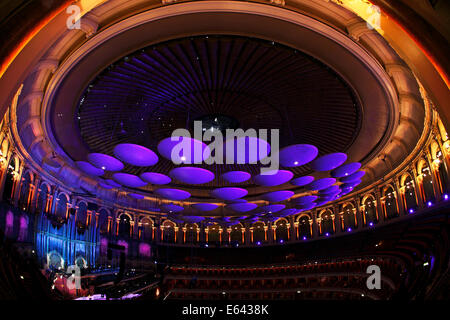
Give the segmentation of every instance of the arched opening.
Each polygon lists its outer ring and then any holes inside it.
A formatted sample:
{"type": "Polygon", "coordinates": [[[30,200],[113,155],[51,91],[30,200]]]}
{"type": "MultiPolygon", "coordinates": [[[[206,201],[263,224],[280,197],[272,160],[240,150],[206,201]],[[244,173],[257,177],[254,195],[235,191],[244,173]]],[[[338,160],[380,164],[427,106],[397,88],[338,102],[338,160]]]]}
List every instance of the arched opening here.
{"type": "Polygon", "coordinates": [[[46,183],[42,183],[38,191],[36,209],[38,214],[45,214],[47,213],[47,209],[48,195],[50,192],[50,188],[46,183]]]}
{"type": "Polygon", "coordinates": [[[31,172],[26,172],[23,177],[20,189],[19,198],[19,208],[23,210],[23,211],[27,211],[29,208],[29,203],[30,193],[32,181],[32,177],[30,173],[31,172]]]}
{"type": "Polygon", "coordinates": [[[106,234],[111,231],[110,230],[108,215],[108,211],[105,209],[100,209],[99,214],[98,224],[99,232],[102,234],[106,234]]]}
{"type": "Polygon", "coordinates": [[[355,209],[353,205],[351,204],[347,204],[343,206],[343,230],[346,231],[350,231],[356,228],[357,226],[357,220],[355,209]]]}
{"type": "Polygon", "coordinates": [[[87,204],[83,201],[82,201],[78,203],[78,208],[76,212],[76,224],[78,228],[85,228],[87,224],[87,204]]]}
{"type": "Polygon", "coordinates": [[[233,226],[231,226],[230,241],[233,244],[239,243],[243,243],[244,239],[243,238],[243,229],[244,231],[242,224],[237,224],[233,226]]]}
{"type": "Polygon", "coordinates": [[[66,219],[68,211],[68,206],[69,200],[66,194],[62,193],[61,192],[58,196],[57,201],[55,213],[57,217],[64,219],[66,219]]]}
{"type": "Polygon", "coordinates": [[[208,232],[207,242],[210,244],[219,244],[220,242],[220,226],[217,224],[212,225],[208,226],[207,230],[208,232]]]}
{"type": "Polygon", "coordinates": [[[433,185],[433,177],[430,169],[428,165],[425,161],[426,160],[421,160],[419,163],[419,170],[418,170],[421,175],[422,179],[422,194],[425,202],[435,201],[435,197],[433,185]]]}
{"type": "Polygon", "coordinates": [[[145,241],[151,241],[153,237],[153,225],[152,220],[146,217],[141,220],[141,239],[145,241]]]}
{"type": "Polygon", "coordinates": [[[436,169],[436,175],[438,179],[438,183],[439,189],[442,194],[448,194],[449,190],[448,172],[447,167],[444,160],[443,155],[441,150],[437,150],[435,157],[434,162],[436,169]]]}
{"type": "Polygon", "coordinates": [[[299,239],[300,239],[304,240],[312,237],[311,230],[310,217],[304,215],[300,217],[298,221],[298,231],[299,239]]]}
{"type": "Polygon", "coordinates": [[[279,218],[275,223],[276,229],[276,240],[279,242],[283,242],[288,240],[289,239],[288,234],[287,220],[283,218],[279,218]]]}
{"type": "Polygon", "coordinates": [[[393,188],[390,186],[385,189],[384,196],[386,197],[384,198],[385,210],[385,214],[387,219],[391,219],[398,216],[398,211],[397,200],[395,196],[393,188]]]}
{"type": "Polygon", "coordinates": [[[122,237],[126,238],[130,237],[131,225],[131,217],[126,214],[121,214],[123,215],[119,216],[119,236],[122,237]]]}
{"type": "Polygon", "coordinates": [[[404,193],[405,205],[407,211],[411,213],[415,211],[418,205],[417,206],[416,190],[415,192],[414,182],[410,175],[408,175],[405,179],[403,185],[404,189],[404,193]]]}
{"type": "Polygon", "coordinates": [[[364,201],[363,203],[364,207],[364,222],[366,226],[371,226],[377,223],[378,221],[378,216],[376,203],[375,198],[371,195],[369,195],[364,201]]]}
{"type": "Polygon", "coordinates": [[[331,210],[327,208],[327,210],[321,213],[320,218],[321,218],[320,223],[320,235],[323,235],[328,236],[332,234],[334,234],[334,223],[332,215],[333,214],[331,210]]]}
{"type": "Polygon", "coordinates": [[[264,243],[266,240],[266,233],[264,229],[265,225],[263,222],[259,221],[254,223],[253,222],[252,229],[253,239],[253,243],[257,243],[256,244],[260,243],[264,243]]]}
{"type": "Polygon", "coordinates": [[[186,229],[185,238],[185,242],[188,243],[197,243],[198,239],[198,229],[199,231],[197,224],[193,223],[187,223],[185,227],[186,229]]]}
{"type": "Polygon", "coordinates": [[[15,183],[15,178],[17,174],[17,170],[15,157],[11,157],[10,163],[8,165],[6,171],[6,176],[3,194],[3,200],[9,203],[12,203],[13,197],[13,191],[15,183]]]}
{"type": "Polygon", "coordinates": [[[175,243],[175,223],[169,220],[165,220],[163,224],[163,242],[168,243],[175,243]]]}

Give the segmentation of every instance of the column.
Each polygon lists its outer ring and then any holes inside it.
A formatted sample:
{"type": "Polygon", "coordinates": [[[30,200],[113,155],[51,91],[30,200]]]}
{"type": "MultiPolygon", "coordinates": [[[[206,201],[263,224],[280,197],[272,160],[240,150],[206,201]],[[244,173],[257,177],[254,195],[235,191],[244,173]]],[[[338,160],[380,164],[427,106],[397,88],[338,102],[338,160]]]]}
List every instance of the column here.
{"type": "Polygon", "coordinates": [[[357,228],[361,229],[363,226],[362,216],[361,207],[361,200],[360,195],[357,195],[356,198],[356,212],[355,212],[357,220],[357,228]]]}
{"type": "Polygon", "coordinates": [[[274,241],[273,231],[272,226],[272,222],[269,222],[267,226],[268,237],[268,241],[269,243],[273,243],[274,241]]]}
{"type": "Polygon", "coordinates": [[[381,202],[381,197],[380,193],[379,188],[376,188],[374,193],[376,198],[376,206],[378,217],[380,223],[384,221],[384,211],[381,202]]]}
{"type": "Polygon", "coordinates": [[[251,229],[250,231],[251,225],[248,224],[250,223],[246,223],[244,224],[245,236],[245,243],[246,245],[250,245],[251,243],[251,229]]]}
{"type": "Polygon", "coordinates": [[[294,217],[293,216],[289,216],[289,222],[290,226],[289,230],[290,234],[290,240],[293,241],[297,240],[295,225],[294,217]]]}
{"type": "Polygon", "coordinates": [[[343,232],[342,228],[343,212],[340,212],[339,208],[339,204],[334,204],[333,207],[333,215],[332,215],[335,227],[335,234],[339,234],[343,232]]]}
{"type": "Polygon", "coordinates": [[[399,216],[402,216],[406,214],[406,210],[403,199],[404,197],[403,193],[400,188],[398,178],[394,178],[394,183],[396,192],[396,196],[399,212],[399,216]]]}

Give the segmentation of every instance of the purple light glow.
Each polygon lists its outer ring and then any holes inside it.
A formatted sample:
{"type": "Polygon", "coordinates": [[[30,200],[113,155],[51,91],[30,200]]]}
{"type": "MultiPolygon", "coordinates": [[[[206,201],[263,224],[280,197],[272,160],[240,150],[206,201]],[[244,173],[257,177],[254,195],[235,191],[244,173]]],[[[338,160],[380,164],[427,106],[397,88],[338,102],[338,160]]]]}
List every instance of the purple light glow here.
{"type": "Polygon", "coordinates": [[[248,173],[243,171],[231,171],[224,173],[221,177],[225,180],[230,183],[241,183],[246,181],[250,179],[251,177],[252,176],[248,173]]]}
{"type": "Polygon", "coordinates": [[[219,188],[215,189],[211,192],[211,195],[217,198],[224,200],[233,200],[246,196],[248,193],[248,191],[244,189],[240,188],[232,187],[227,187],[223,188],[219,188]]]}
{"type": "Polygon", "coordinates": [[[75,163],[80,170],[89,175],[96,176],[100,176],[104,174],[104,170],[100,169],[97,168],[88,162],[84,161],[76,161],[75,163]]]}
{"type": "Polygon", "coordinates": [[[113,174],[113,179],[117,182],[128,187],[143,187],[147,185],[147,183],[143,181],[137,176],[131,174],[125,173],[117,173],[113,174]]]}
{"type": "Polygon", "coordinates": [[[307,240],[307,237],[305,236],[303,236],[303,240],[307,240]]]}
{"type": "Polygon", "coordinates": [[[194,167],[180,167],[172,169],[168,174],[173,178],[182,182],[190,184],[202,184],[207,183],[214,180],[215,174],[210,171],[206,169],[194,167]]]}
{"type": "Polygon", "coordinates": [[[318,150],[315,146],[307,144],[299,144],[295,145],[291,145],[280,150],[279,155],[280,164],[285,167],[295,167],[303,165],[315,159],[318,154],[318,150]]]}
{"type": "Polygon", "coordinates": [[[432,206],[432,202],[430,201],[427,202],[428,207],[431,207],[432,206]]]}
{"type": "Polygon", "coordinates": [[[143,257],[151,257],[151,246],[147,243],[140,243],[139,246],[139,255],[143,257]]]}
{"type": "Polygon", "coordinates": [[[161,209],[166,212],[179,212],[184,210],[185,209],[181,206],[180,206],[173,204],[163,204],[162,206],[161,204],[161,209]]]}
{"type": "Polygon", "coordinates": [[[318,196],[314,195],[307,195],[309,196],[304,196],[297,198],[296,197],[293,201],[297,204],[300,205],[302,205],[306,204],[311,203],[318,199],[318,196]]]}
{"type": "Polygon", "coordinates": [[[109,179],[108,179],[104,181],[109,185],[113,187],[119,188],[123,186],[113,180],[109,179]]]}
{"type": "Polygon", "coordinates": [[[448,194],[444,194],[444,199],[447,200],[448,200],[449,197],[448,194]]]}
{"type": "Polygon", "coordinates": [[[310,163],[310,165],[313,170],[320,171],[326,171],[331,170],[336,168],[342,164],[347,160],[347,155],[344,153],[332,153],[323,156],[314,160],[310,163]]]}
{"type": "Polygon", "coordinates": [[[321,190],[326,189],[333,185],[335,182],[336,184],[336,179],[334,178],[322,178],[324,179],[320,179],[316,180],[305,186],[308,190],[321,190]]]}
{"type": "Polygon", "coordinates": [[[192,195],[188,192],[183,190],[166,188],[156,189],[155,192],[156,194],[164,198],[172,200],[184,200],[190,197],[192,195]]]}
{"type": "Polygon", "coordinates": [[[343,177],[348,176],[354,173],[361,168],[361,163],[357,162],[352,162],[354,163],[349,163],[341,166],[331,171],[331,176],[335,178],[339,178],[343,177]]]}
{"type": "Polygon", "coordinates": [[[256,244],[258,245],[261,245],[261,242],[259,241],[258,240],[256,244]]]}
{"type": "Polygon", "coordinates": [[[292,179],[293,175],[293,173],[289,171],[285,170],[279,170],[275,171],[269,172],[274,174],[264,174],[266,175],[259,174],[253,178],[254,182],[259,185],[266,186],[277,186],[285,183],[292,179]]]}
{"type": "Polygon", "coordinates": [[[167,184],[171,182],[171,178],[163,174],[154,172],[145,172],[140,175],[140,177],[142,180],[155,185],[163,185],[167,184]]]}
{"type": "Polygon", "coordinates": [[[328,232],[324,234],[326,235],[324,236],[327,236],[328,238],[329,234],[328,232]]]}
{"type": "Polygon", "coordinates": [[[262,195],[261,198],[270,202],[276,202],[283,201],[288,199],[294,195],[294,192],[292,191],[273,191],[275,192],[270,192],[262,195]]]}
{"type": "Polygon", "coordinates": [[[192,204],[192,207],[200,211],[211,211],[217,208],[218,208],[218,206],[217,204],[209,203],[195,203],[197,204],[192,204]]]}
{"type": "Polygon", "coordinates": [[[284,240],[282,239],[281,238],[280,243],[284,243],[284,240]]]}
{"type": "Polygon", "coordinates": [[[291,184],[297,186],[304,186],[311,183],[313,180],[314,182],[314,177],[312,176],[304,176],[302,177],[296,178],[290,181],[291,184]]]}
{"type": "Polygon", "coordinates": [[[259,160],[265,158],[269,154],[270,150],[270,144],[266,141],[262,139],[255,137],[241,137],[230,139],[225,141],[223,146],[225,150],[223,150],[225,157],[227,163],[242,164],[255,163],[259,160]],[[235,150],[232,152],[230,151],[235,150]]]}
{"type": "Polygon", "coordinates": [[[371,226],[373,226],[373,222],[369,222],[369,226],[373,227],[371,226]]]}
{"type": "Polygon", "coordinates": [[[348,228],[347,231],[350,232],[353,230],[350,228],[348,228]]]}
{"type": "Polygon", "coordinates": [[[235,204],[231,204],[227,205],[227,208],[229,208],[234,211],[239,212],[247,212],[252,210],[256,208],[257,206],[257,204],[253,203],[237,203],[235,204]]]}
{"type": "Polygon", "coordinates": [[[320,190],[320,195],[333,195],[337,194],[341,191],[339,187],[340,186],[334,185],[330,186],[330,187],[320,190]]]}
{"type": "Polygon", "coordinates": [[[413,209],[409,209],[409,213],[413,213],[415,211],[413,209]]]}
{"type": "Polygon", "coordinates": [[[159,143],[157,148],[159,153],[165,158],[171,161],[176,164],[192,164],[194,163],[199,164],[203,161],[209,158],[211,152],[208,146],[204,143],[198,140],[188,137],[183,137],[180,136],[176,137],[169,137],[164,139],[159,143]]]}
{"type": "Polygon", "coordinates": [[[158,156],[151,150],[145,147],[136,144],[122,143],[124,144],[119,144],[115,147],[113,151],[115,156],[119,159],[123,161],[132,165],[145,167],[147,166],[151,166],[155,165],[158,161],[158,156]]]}
{"type": "Polygon", "coordinates": [[[100,169],[110,171],[119,171],[123,169],[124,167],[123,163],[111,156],[105,154],[99,153],[91,153],[89,154],[88,155],[88,160],[91,164],[100,169]]]}

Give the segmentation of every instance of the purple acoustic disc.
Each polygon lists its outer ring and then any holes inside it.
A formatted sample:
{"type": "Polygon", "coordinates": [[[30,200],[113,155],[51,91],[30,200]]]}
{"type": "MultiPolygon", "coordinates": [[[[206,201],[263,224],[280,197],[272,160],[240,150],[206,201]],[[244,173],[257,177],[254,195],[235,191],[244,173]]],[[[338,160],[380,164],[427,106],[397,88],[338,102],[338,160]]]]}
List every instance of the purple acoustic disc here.
{"type": "Polygon", "coordinates": [[[359,180],[353,180],[353,181],[346,183],[342,184],[341,187],[343,190],[350,187],[354,188],[355,187],[361,183],[363,181],[359,180]]]}
{"type": "Polygon", "coordinates": [[[144,196],[140,194],[132,193],[130,193],[127,195],[135,199],[144,199],[144,196]]]}
{"type": "Polygon", "coordinates": [[[286,206],[282,204],[275,204],[271,205],[268,205],[261,207],[258,208],[257,212],[260,213],[274,213],[284,209],[286,206]]]}
{"type": "Polygon", "coordinates": [[[155,185],[163,185],[167,184],[171,182],[171,178],[163,174],[154,172],[145,172],[141,174],[140,177],[142,180],[155,185]]]}
{"type": "Polygon", "coordinates": [[[251,177],[252,176],[248,173],[243,171],[231,171],[224,173],[221,177],[225,180],[230,183],[241,183],[246,181],[250,179],[251,177]]]}
{"type": "Polygon", "coordinates": [[[295,204],[301,205],[313,202],[318,198],[318,196],[312,195],[307,195],[309,196],[304,196],[296,198],[293,200],[295,204]]]}
{"type": "Polygon", "coordinates": [[[277,186],[285,183],[292,179],[293,175],[294,174],[290,171],[284,170],[276,170],[269,172],[275,174],[264,174],[266,175],[260,174],[256,175],[253,179],[256,184],[264,186],[277,186]]]}
{"type": "Polygon", "coordinates": [[[169,173],[171,177],[184,183],[193,184],[202,184],[207,183],[215,179],[214,173],[206,169],[194,167],[179,167],[171,170],[169,173]]]}
{"type": "Polygon", "coordinates": [[[141,180],[138,176],[126,173],[114,173],[113,175],[113,179],[117,182],[128,187],[142,187],[147,185],[147,183],[141,180]]]}
{"type": "Polygon", "coordinates": [[[347,155],[344,153],[331,153],[318,158],[317,158],[310,163],[310,165],[313,170],[320,171],[325,171],[332,170],[336,168],[342,164],[347,160],[347,155]]]}
{"type": "Polygon", "coordinates": [[[156,194],[164,198],[172,200],[184,200],[190,197],[192,195],[188,192],[183,190],[166,188],[156,189],[155,192],[156,194]]]}
{"type": "Polygon", "coordinates": [[[102,187],[106,189],[110,189],[114,188],[114,187],[108,184],[103,182],[99,182],[99,185],[102,187]]]}
{"type": "Polygon", "coordinates": [[[314,181],[314,177],[312,176],[304,176],[302,177],[296,178],[290,181],[291,184],[297,186],[304,186],[314,181]]]}
{"type": "Polygon", "coordinates": [[[328,195],[323,195],[318,198],[317,201],[325,201],[327,202],[332,201],[336,199],[337,194],[330,194],[328,195]]]}
{"type": "Polygon", "coordinates": [[[349,163],[341,166],[331,171],[331,176],[335,178],[339,178],[343,177],[348,176],[354,173],[361,168],[361,163],[357,162],[352,162],[354,163],[349,163]]]}
{"type": "Polygon", "coordinates": [[[289,199],[291,197],[295,194],[294,193],[293,191],[273,191],[275,192],[270,192],[262,195],[261,198],[270,202],[277,202],[289,199]]]}
{"type": "Polygon", "coordinates": [[[252,210],[256,208],[257,206],[257,204],[253,203],[234,203],[236,204],[231,204],[227,205],[227,208],[229,208],[234,211],[239,212],[247,212],[252,210]]]}
{"type": "Polygon", "coordinates": [[[363,170],[359,171],[358,171],[348,176],[347,176],[340,178],[340,181],[344,183],[347,183],[360,180],[365,174],[365,171],[361,171],[363,170]]]}
{"type": "Polygon", "coordinates": [[[111,156],[105,154],[99,153],[91,153],[89,154],[88,155],[88,160],[91,164],[100,169],[110,171],[119,171],[123,169],[124,167],[123,163],[111,156]]]}
{"type": "Polygon", "coordinates": [[[171,203],[172,204],[164,204],[160,206],[163,212],[170,212],[168,213],[175,212],[179,212],[185,209],[184,208],[184,207],[176,205],[171,203]]]}
{"type": "Polygon", "coordinates": [[[341,191],[340,190],[339,186],[335,185],[333,185],[329,187],[324,189],[320,190],[320,195],[326,195],[337,194],[341,191]]]}
{"type": "Polygon", "coordinates": [[[76,161],[75,163],[80,170],[89,175],[96,176],[100,176],[104,174],[104,170],[97,168],[88,162],[84,161],[76,161]]]}
{"type": "Polygon", "coordinates": [[[309,210],[315,207],[316,205],[316,203],[314,202],[310,202],[312,203],[309,203],[302,205],[299,206],[301,210],[302,208],[303,212],[305,210],[309,210]]]}
{"type": "Polygon", "coordinates": [[[180,215],[176,215],[176,214],[171,213],[167,216],[168,220],[169,220],[175,223],[181,224],[184,223],[184,222],[185,221],[181,220],[180,215]]]}
{"type": "Polygon", "coordinates": [[[310,162],[316,158],[318,154],[318,150],[315,146],[307,144],[297,144],[293,145],[283,148],[279,153],[279,160],[281,165],[285,167],[295,167],[303,165],[310,162]]]}
{"type": "Polygon", "coordinates": [[[158,156],[151,150],[145,147],[136,144],[122,143],[124,144],[119,144],[115,147],[113,151],[115,156],[121,160],[132,165],[137,166],[143,166],[143,167],[155,165],[158,161],[158,156]]]}
{"type": "Polygon", "coordinates": [[[180,218],[184,221],[188,223],[197,223],[202,221],[206,218],[198,216],[197,216],[181,216],[180,218]]]}
{"type": "Polygon", "coordinates": [[[262,139],[255,137],[244,136],[246,137],[239,137],[231,139],[225,141],[224,146],[223,154],[225,155],[226,163],[233,164],[256,164],[258,160],[265,158],[269,154],[270,150],[270,146],[268,142],[262,139]]]}
{"type": "Polygon", "coordinates": [[[225,188],[220,188],[214,189],[211,193],[211,195],[217,198],[225,200],[233,200],[238,199],[247,195],[248,191],[245,189],[233,187],[223,187],[225,188]]]}
{"type": "Polygon", "coordinates": [[[309,190],[320,190],[325,189],[331,186],[335,183],[336,183],[336,179],[334,178],[321,178],[323,179],[319,179],[312,182],[305,187],[306,188],[309,190]]]}
{"type": "Polygon", "coordinates": [[[210,157],[211,152],[208,146],[204,143],[198,140],[188,137],[177,136],[166,138],[160,141],[157,148],[159,153],[165,158],[171,161],[175,164],[192,164],[196,163],[199,164],[210,157]]]}
{"type": "Polygon", "coordinates": [[[244,203],[248,202],[247,200],[243,199],[237,199],[233,200],[229,200],[225,202],[231,204],[238,203],[244,203]]]}
{"type": "Polygon", "coordinates": [[[323,205],[329,202],[328,200],[318,200],[316,203],[316,207],[322,206],[323,205]]]}
{"type": "Polygon", "coordinates": [[[109,185],[113,187],[119,188],[123,186],[113,180],[109,179],[108,179],[104,181],[109,185]]]}
{"type": "Polygon", "coordinates": [[[209,203],[195,203],[197,204],[192,204],[192,207],[200,211],[211,211],[217,208],[218,208],[218,206],[217,204],[209,203]]]}

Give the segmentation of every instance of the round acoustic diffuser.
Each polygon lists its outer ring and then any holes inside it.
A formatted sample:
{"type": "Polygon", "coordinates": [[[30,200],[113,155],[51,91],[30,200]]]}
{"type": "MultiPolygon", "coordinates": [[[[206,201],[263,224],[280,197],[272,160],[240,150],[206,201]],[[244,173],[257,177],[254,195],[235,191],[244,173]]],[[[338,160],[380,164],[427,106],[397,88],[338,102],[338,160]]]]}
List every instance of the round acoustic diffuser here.
{"type": "Polygon", "coordinates": [[[227,205],[227,208],[229,208],[234,211],[239,212],[247,212],[257,208],[257,204],[253,203],[234,203],[236,204],[231,204],[227,205]]]}
{"type": "Polygon", "coordinates": [[[270,192],[262,195],[261,198],[270,202],[276,202],[283,201],[288,199],[294,195],[294,192],[292,191],[273,191],[275,192],[270,192]]]}
{"type": "Polygon", "coordinates": [[[358,181],[365,175],[365,171],[361,171],[363,170],[359,171],[358,171],[348,176],[347,176],[340,178],[340,181],[344,183],[349,183],[354,181],[358,181]]]}
{"type": "Polygon", "coordinates": [[[113,179],[117,182],[128,187],[134,187],[132,188],[142,187],[147,185],[147,183],[143,181],[137,176],[131,174],[125,173],[114,173],[113,175],[113,179]]]}
{"type": "Polygon", "coordinates": [[[304,196],[293,199],[294,203],[301,205],[313,202],[317,199],[318,199],[318,196],[312,195],[308,195],[310,196],[304,196]]]}
{"type": "Polygon", "coordinates": [[[207,212],[207,211],[211,211],[217,208],[218,208],[218,206],[217,204],[209,203],[195,203],[197,204],[192,204],[192,207],[197,210],[207,212]]]}
{"type": "Polygon", "coordinates": [[[162,211],[165,212],[170,212],[168,213],[175,212],[179,212],[185,209],[181,206],[180,206],[173,204],[164,204],[160,206],[162,211]]]}
{"type": "Polygon", "coordinates": [[[210,150],[208,146],[204,143],[198,140],[188,137],[177,136],[166,138],[160,141],[157,148],[159,153],[165,158],[171,161],[175,164],[199,164],[210,157],[210,150]]]}
{"type": "Polygon", "coordinates": [[[145,147],[136,144],[125,143],[119,144],[115,147],[113,151],[115,156],[119,159],[125,162],[135,166],[140,166],[142,167],[155,165],[158,161],[158,156],[151,150],[145,147]]]}
{"type": "Polygon", "coordinates": [[[309,190],[320,190],[325,189],[331,186],[335,183],[336,183],[336,179],[334,178],[323,178],[314,181],[307,185],[306,188],[309,190]]]}
{"type": "Polygon", "coordinates": [[[296,144],[298,145],[293,145],[283,148],[279,153],[279,160],[281,165],[285,167],[295,167],[303,165],[310,162],[316,158],[318,154],[318,150],[315,146],[307,144],[296,144]]]}
{"type": "Polygon", "coordinates": [[[224,151],[225,158],[227,163],[242,164],[250,164],[248,163],[256,164],[258,160],[265,158],[269,154],[270,150],[270,146],[268,142],[262,139],[255,137],[244,136],[246,137],[239,137],[231,139],[225,141],[224,146],[224,151]]]}
{"type": "Polygon", "coordinates": [[[184,183],[191,184],[202,184],[207,183],[215,179],[214,173],[206,169],[194,167],[179,167],[171,170],[169,175],[173,178],[184,183]]]}
{"type": "Polygon", "coordinates": [[[111,156],[105,154],[99,153],[91,153],[89,154],[88,155],[88,161],[96,167],[103,170],[112,171],[119,171],[123,169],[124,167],[123,163],[111,156]]]}
{"type": "Polygon", "coordinates": [[[314,181],[314,177],[312,176],[304,176],[302,177],[296,178],[290,181],[291,184],[297,186],[304,186],[314,181]]]}
{"type": "Polygon", "coordinates": [[[171,182],[171,178],[163,174],[154,172],[145,172],[140,175],[140,177],[141,179],[151,184],[158,185],[163,185],[167,184],[171,182]]]}
{"type": "Polygon", "coordinates": [[[261,207],[258,208],[257,212],[260,213],[274,213],[284,209],[286,206],[282,204],[275,204],[271,205],[268,205],[261,207]]]}
{"type": "Polygon", "coordinates": [[[184,200],[190,197],[192,195],[188,192],[183,190],[167,188],[163,188],[155,190],[155,194],[156,194],[164,198],[172,200],[184,200]]]}
{"type": "Polygon", "coordinates": [[[357,162],[352,162],[354,163],[349,163],[341,166],[331,171],[331,176],[337,178],[348,176],[354,173],[361,168],[361,163],[357,162]]]}
{"type": "Polygon", "coordinates": [[[313,170],[320,171],[325,171],[332,170],[336,168],[342,164],[347,160],[347,155],[344,153],[331,153],[318,158],[317,158],[310,163],[310,165],[313,170]]]}
{"type": "Polygon", "coordinates": [[[273,173],[271,174],[259,174],[254,177],[254,182],[259,185],[266,186],[277,186],[285,183],[291,180],[294,174],[290,171],[284,170],[276,170],[268,173],[273,173]]]}
{"type": "Polygon", "coordinates": [[[241,183],[246,181],[250,179],[251,177],[252,176],[248,173],[243,171],[231,171],[224,173],[221,177],[225,180],[230,183],[241,183]]]}
{"type": "Polygon", "coordinates": [[[211,193],[211,195],[217,198],[224,200],[233,200],[238,199],[247,195],[248,191],[245,189],[233,187],[223,187],[225,188],[220,188],[214,189],[211,193]]]}
{"type": "Polygon", "coordinates": [[[76,161],[75,163],[80,170],[89,175],[96,176],[100,176],[104,174],[104,170],[97,168],[88,162],[84,161],[76,161]]]}

